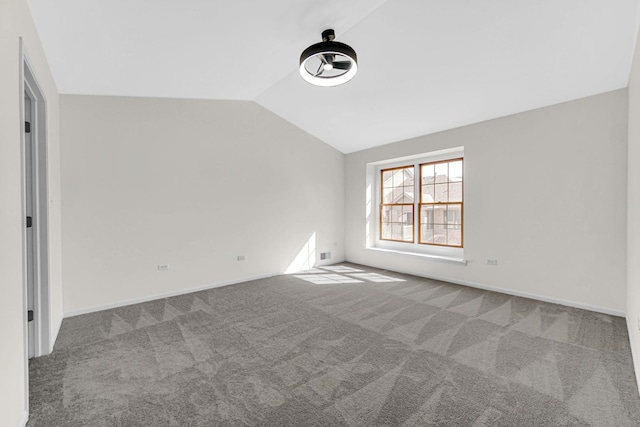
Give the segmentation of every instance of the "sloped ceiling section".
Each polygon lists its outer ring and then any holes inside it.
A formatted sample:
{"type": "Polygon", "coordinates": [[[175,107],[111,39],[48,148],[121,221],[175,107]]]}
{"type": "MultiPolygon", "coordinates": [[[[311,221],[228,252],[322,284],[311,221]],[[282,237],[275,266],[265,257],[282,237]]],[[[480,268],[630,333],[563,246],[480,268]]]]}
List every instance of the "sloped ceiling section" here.
{"type": "Polygon", "coordinates": [[[306,0],[134,0],[28,0],[60,93],[75,94],[252,100],[343,152],[349,152],[626,87],[636,35],[638,0],[478,0],[325,0],[321,2],[306,0]],[[297,72],[299,53],[310,44],[320,41],[320,33],[327,28],[335,28],[337,40],[351,45],[358,53],[359,73],[349,84],[331,88],[318,88],[303,81],[297,72]]]}

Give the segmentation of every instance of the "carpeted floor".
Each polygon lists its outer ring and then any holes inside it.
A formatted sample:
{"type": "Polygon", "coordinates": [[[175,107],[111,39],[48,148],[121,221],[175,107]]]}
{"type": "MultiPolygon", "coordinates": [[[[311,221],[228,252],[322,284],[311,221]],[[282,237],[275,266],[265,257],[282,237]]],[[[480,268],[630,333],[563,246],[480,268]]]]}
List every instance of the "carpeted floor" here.
{"type": "Polygon", "coordinates": [[[563,425],[640,426],[640,406],[625,323],[621,318],[354,265],[345,264],[294,275],[286,275],[65,319],[53,353],[30,363],[31,426],[282,426],[559,426],[563,425]]]}

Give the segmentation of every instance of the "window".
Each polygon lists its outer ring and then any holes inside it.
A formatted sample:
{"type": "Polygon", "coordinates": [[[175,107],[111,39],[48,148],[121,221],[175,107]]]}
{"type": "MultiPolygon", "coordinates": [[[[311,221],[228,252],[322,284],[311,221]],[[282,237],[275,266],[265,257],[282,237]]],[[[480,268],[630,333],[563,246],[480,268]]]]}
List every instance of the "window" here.
{"type": "Polygon", "coordinates": [[[462,247],[463,177],[463,159],[457,159],[421,164],[420,168],[420,224],[419,243],[447,246],[462,247]]]}
{"type": "Polygon", "coordinates": [[[405,242],[414,242],[414,226],[413,222],[414,214],[415,189],[414,166],[381,170],[381,195],[380,216],[380,233],[381,239],[386,240],[405,242]]]}
{"type": "Polygon", "coordinates": [[[414,164],[380,170],[380,240],[413,244],[417,239],[417,244],[458,248],[463,248],[463,157],[429,162],[418,162],[414,164]]]}

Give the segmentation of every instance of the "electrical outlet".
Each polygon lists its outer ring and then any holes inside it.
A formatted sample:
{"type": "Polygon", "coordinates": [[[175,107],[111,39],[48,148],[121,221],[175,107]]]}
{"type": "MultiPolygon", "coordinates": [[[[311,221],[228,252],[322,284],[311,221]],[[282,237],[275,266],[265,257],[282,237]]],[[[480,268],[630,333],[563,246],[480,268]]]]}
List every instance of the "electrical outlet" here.
{"type": "Polygon", "coordinates": [[[498,260],[496,259],[487,259],[486,264],[492,266],[497,266],[498,264],[498,260]]]}
{"type": "Polygon", "coordinates": [[[241,255],[237,256],[237,261],[245,261],[245,257],[244,255],[241,255]]]}
{"type": "Polygon", "coordinates": [[[320,254],[320,259],[322,260],[326,260],[331,259],[331,252],[323,252],[321,253],[320,254]]]}
{"type": "Polygon", "coordinates": [[[157,265],[158,271],[167,271],[169,269],[169,265],[167,264],[159,264],[157,265]]]}

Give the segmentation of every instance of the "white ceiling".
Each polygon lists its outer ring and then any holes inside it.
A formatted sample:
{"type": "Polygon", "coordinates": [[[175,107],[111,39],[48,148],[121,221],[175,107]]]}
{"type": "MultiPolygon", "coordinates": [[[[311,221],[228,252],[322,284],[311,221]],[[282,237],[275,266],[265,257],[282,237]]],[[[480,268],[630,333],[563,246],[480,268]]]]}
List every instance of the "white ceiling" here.
{"type": "Polygon", "coordinates": [[[637,0],[262,0],[28,0],[50,65],[60,93],[160,97],[252,100],[343,152],[349,152],[626,87],[630,69],[637,28],[637,0]],[[331,88],[315,87],[303,81],[297,72],[299,55],[309,45],[320,41],[321,31],[334,27],[337,40],[351,45],[358,53],[359,73],[349,84],[331,88]]]}

